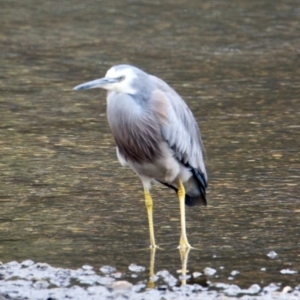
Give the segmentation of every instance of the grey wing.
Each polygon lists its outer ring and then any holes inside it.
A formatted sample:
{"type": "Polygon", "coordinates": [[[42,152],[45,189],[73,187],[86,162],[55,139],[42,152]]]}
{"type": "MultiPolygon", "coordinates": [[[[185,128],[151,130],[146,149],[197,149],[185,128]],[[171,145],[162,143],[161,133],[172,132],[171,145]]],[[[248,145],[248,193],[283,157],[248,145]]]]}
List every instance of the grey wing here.
{"type": "Polygon", "coordinates": [[[154,76],[151,76],[156,83],[158,88],[155,92],[160,99],[164,99],[165,103],[166,117],[166,121],[161,125],[162,135],[166,141],[173,150],[177,159],[184,164],[194,169],[194,172],[199,171],[204,175],[204,180],[203,185],[206,186],[207,176],[203,158],[203,153],[204,149],[198,125],[191,111],[181,97],[168,85],[165,82],[154,76]]]}

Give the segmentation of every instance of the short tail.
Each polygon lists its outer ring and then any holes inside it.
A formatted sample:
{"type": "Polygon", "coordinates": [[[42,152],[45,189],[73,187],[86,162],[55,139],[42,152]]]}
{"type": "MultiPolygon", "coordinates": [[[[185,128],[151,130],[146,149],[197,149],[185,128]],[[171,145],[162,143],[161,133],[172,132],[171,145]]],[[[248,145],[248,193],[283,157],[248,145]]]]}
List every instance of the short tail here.
{"type": "Polygon", "coordinates": [[[204,206],[208,205],[207,204],[206,198],[201,195],[200,195],[196,197],[192,197],[186,194],[185,200],[185,204],[188,206],[192,206],[199,205],[199,204],[204,206]]]}
{"type": "Polygon", "coordinates": [[[200,170],[190,167],[193,175],[193,177],[196,181],[198,185],[198,188],[201,194],[195,197],[191,197],[187,195],[186,194],[185,203],[187,206],[202,205],[206,206],[207,205],[206,194],[207,182],[204,175],[200,170]]]}
{"type": "MultiPolygon", "coordinates": [[[[200,194],[196,196],[191,196],[187,194],[186,193],[185,200],[185,204],[188,206],[202,205],[206,206],[207,205],[206,194],[207,182],[205,178],[203,173],[199,170],[188,166],[191,170],[192,171],[193,177],[197,183],[200,194]]],[[[172,185],[161,181],[156,179],[156,181],[157,181],[166,186],[172,189],[177,193],[178,189],[172,185]]]]}

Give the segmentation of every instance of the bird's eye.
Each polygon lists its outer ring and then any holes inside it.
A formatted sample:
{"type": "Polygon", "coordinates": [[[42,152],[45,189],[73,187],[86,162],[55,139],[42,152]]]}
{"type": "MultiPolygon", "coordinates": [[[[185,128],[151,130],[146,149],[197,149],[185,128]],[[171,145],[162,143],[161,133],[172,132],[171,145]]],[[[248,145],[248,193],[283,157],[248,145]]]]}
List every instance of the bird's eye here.
{"type": "Polygon", "coordinates": [[[123,81],[125,78],[125,76],[121,76],[117,79],[119,79],[119,81],[123,81]]]}

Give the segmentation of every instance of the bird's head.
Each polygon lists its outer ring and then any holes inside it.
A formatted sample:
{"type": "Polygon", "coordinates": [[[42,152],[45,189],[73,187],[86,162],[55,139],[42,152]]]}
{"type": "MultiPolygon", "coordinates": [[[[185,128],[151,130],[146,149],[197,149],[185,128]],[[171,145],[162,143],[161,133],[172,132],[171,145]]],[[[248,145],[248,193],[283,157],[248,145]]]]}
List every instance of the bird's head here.
{"type": "Polygon", "coordinates": [[[107,90],[111,90],[116,92],[130,94],[135,94],[136,90],[134,87],[134,82],[138,77],[137,71],[142,71],[132,66],[126,65],[120,65],[112,67],[108,70],[104,78],[102,78],[87,82],[79,85],[73,88],[74,90],[78,90],[98,88],[102,88],[107,90]]]}

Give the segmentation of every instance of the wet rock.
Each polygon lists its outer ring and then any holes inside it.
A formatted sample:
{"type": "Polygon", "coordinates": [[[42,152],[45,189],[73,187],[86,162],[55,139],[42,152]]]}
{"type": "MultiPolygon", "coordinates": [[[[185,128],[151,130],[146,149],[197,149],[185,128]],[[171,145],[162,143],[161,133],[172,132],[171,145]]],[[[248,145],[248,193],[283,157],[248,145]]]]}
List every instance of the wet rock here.
{"type": "Polygon", "coordinates": [[[258,284],[255,284],[251,285],[248,289],[244,289],[240,292],[242,293],[247,294],[255,294],[260,293],[258,292],[262,289],[261,288],[258,284]]]}
{"type": "Polygon", "coordinates": [[[44,289],[48,288],[49,284],[46,280],[39,280],[35,282],[34,282],[32,286],[36,289],[44,289]]]}
{"type": "Polygon", "coordinates": [[[153,282],[155,282],[160,278],[156,275],[152,275],[150,278],[150,280],[153,282]]]}
{"type": "Polygon", "coordinates": [[[281,285],[279,285],[272,283],[271,284],[263,288],[262,292],[264,293],[262,294],[266,294],[271,293],[275,291],[279,290],[280,286],[281,285]]]}
{"type": "Polygon", "coordinates": [[[102,285],[103,285],[107,286],[112,284],[115,280],[114,278],[110,277],[103,277],[101,276],[97,282],[102,285]]]}
{"type": "Polygon", "coordinates": [[[282,274],[294,274],[299,273],[297,271],[288,269],[283,269],[279,272],[282,274]]]}
{"type": "Polygon", "coordinates": [[[85,270],[92,270],[93,268],[93,267],[89,265],[86,265],[82,266],[82,269],[85,270]]]}
{"type": "Polygon", "coordinates": [[[23,267],[28,267],[34,264],[35,263],[31,260],[26,260],[22,262],[21,265],[23,267]]]}
{"type": "Polygon", "coordinates": [[[117,279],[119,279],[124,275],[120,272],[118,272],[110,274],[111,276],[117,279]]]}
{"type": "Polygon", "coordinates": [[[225,289],[229,287],[231,285],[224,283],[216,283],[214,286],[219,289],[225,289]]]}
{"type": "Polygon", "coordinates": [[[225,294],[226,294],[230,296],[235,296],[241,293],[241,288],[236,285],[230,285],[224,290],[225,294]]]}
{"type": "Polygon", "coordinates": [[[230,274],[231,276],[235,276],[239,274],[240,272],[236,270],[233,270],[230,274]]]}
{"type": "Polygon", "coordinates": [[[192,274],[194,278],[197,278],[201,276],[203,274],[200,272],[193,272],[193,274],[192,274]]]}
{"type": "Polygon", "coordinates": [[[270,251],[267,255],[269,258],[274,259],[279,255],[274,251],[270,251]]]}
{"type": "Polygon", "coordinates": [[[56,286],[61,287],[65,287],[69,285],[70,285],[71,271],[72,270],[64,269],[60,269],[56,271],[55,272],[55,273],[50,280],[50,283],[56,286]]]}
{"type": "Polygon", "coordinates": [[[97,294],[98,298],[100,296],[106,297],[109,297],[110,293],[108,289],[106,287],[100,286],[92,286],[87,288],[87,292],[89,296],[95,295],[96,296],[97,294]]]}
{"type": "Polygon", "coordinates": [[[181,280],[186,280],[191,278],[191,275],[180,275],[179,278],[181,280]]]}
{"type": "Polygon", "coordinates": [[[131,272],[141,272],[145,271],[146,268],[145,267],[134,264],[132,264],[128,267],[131,272]]]}
{"type": "Polygon", "coordinates": [[[293,289],[289,286],[285,286],[282,291],[282,293],[289,293],[293,291],[293,289]]]}
{"type": "Polygon", "coordinates": [[[106,266],[102,266],[100,269],[101,272],[105,274],[109,274],[115,272],[116,270],[117,269],[111,266],[107,265],[106,266]]]}
{"type": "Polygon", "coordinates": [[[80,284],[93,285],[98,282],[101,278],[100,276],[96,275],[81,275],[76,278],[80,284]]]}
{"type": "Polygon", "coordinates": [[[136,293],[139,293],[142,289],[146,288],[146,285],[141,283],[139,283],[137,284],[132,286],[132,291],[136,293]]]}
{"type": "Polygon", "coordinates": [[[44,271],[48,269],[51,269],[52,268],[49,264],[45,263],[37,263],[33,265],[32,264],[33,269],[41,270],[44,271]]]}
{"type": "Polygon", "coordinates": [[[132,288],[133,284],[127,281],[123,280],[121,281],[116,281],[111,284],[111,287],[112,289],[120,291],[121,290],[128,290],[132,288]]]}
{"type": "Polygon", "coordinates": [[[218,271],[214,269],[209,267],[206,267],[204,270],[204,274],[208,276],[212,276],[218,271]]]}
{"type": "Polygon", "coordinates": [[[178,280],[171,274],[166,270],[162,270],[156,273],[156,275],[162,279],[168,286],[172,287],[176,285],[178,280]]]}

